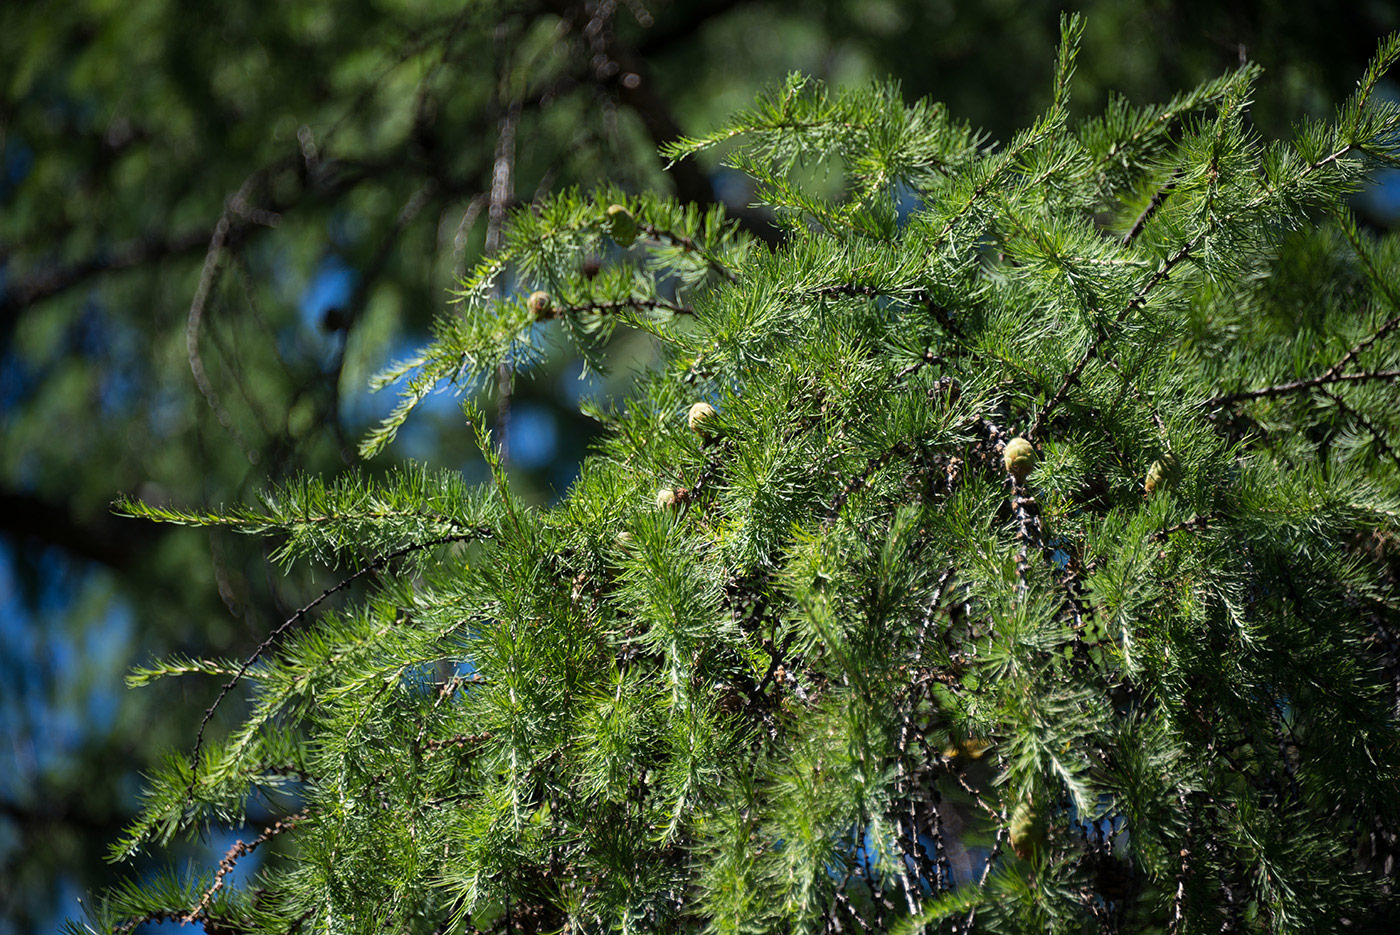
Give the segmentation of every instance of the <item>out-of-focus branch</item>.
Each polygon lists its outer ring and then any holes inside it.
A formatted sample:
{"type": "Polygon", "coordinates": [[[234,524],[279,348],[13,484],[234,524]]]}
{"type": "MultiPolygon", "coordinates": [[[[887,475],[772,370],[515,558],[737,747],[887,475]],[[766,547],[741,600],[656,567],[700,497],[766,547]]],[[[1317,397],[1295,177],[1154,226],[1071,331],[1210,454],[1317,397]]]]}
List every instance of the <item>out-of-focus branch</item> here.
{"type": "MultiPolygon", "coordinates": [[[[0,294],[0,346],[6,345],[21,316],[37,304],[83,284],[102,274],[140,267],[167,259],[195,255],[202,250],[207,254],[219,222],[171,235],[153,232],[128,241],[77,262],[60,265],[11,280],[0,294]]],[[[327,160],[321,163],[319,172],[308,175],[297,172],[303,183],[292,196],[257,208],[246,203],[231,205],[242,221],[269,227],[277,226],[274,218],[298,205],[305,196],[332,197],[342,194],[405,163],[404,158],[397,153],[387,153],[382,159],[362,162],[327,160]]],[[[278,160],[254,175],[265,178],[295,168],[300,157],[278,160]]]]}
{"type": "Polygon", "coordinates": [[[150,234],[118,245],[110,250],[73,263],[63,264],[10,283],[0,295],[0,345],[6,343],[22,312],[31,306],[80,285],[103,273],[136,267],[168,258],[194,254],[201,248],[207,248],[213,233],[213,226],[187,230],[173,235],[150,234]]]}
{"type": "MultiPolygon", "coordinates": [[[[573,27],[587,47],[595,82],[616,94],[618,101],[636,114],[658,148],[685,135],[667,103],[656,91],[644,58],[616,37],[612,22],[617,4],[611,0],[580,2],[576,0],[548,0],[547,6],[573,27]]],[[[695,160],[685,160],[670,166],[669,173],[681,202],[705,206],[722,204],[709,178],[695,160]]],[[[739,205],[729,210],[748,231],[771,245],[778,243],[781,234],[772,225],[739,205]]],[[[732,3],[704,4],[688,22],[690,31],[737,5],[732,3]]]]}
{"type": "Polygon", "coordinates": [[[51,502],[37,495],[12,491],[0,491],[0,534],[9,535],[22,542],[36,542],[61,548],[73,555],[95,561],[116,570],[126,570],[135,566],[161,533],[150,525],[123,522],[104,515],[91,519],[79,519],[67,504],[51,502]]]}
{"type": "Polygon", "coordinates": [[[665,17],[648,27],[643,37],[636,45],[636,51],[641,58],[649,60],[660,54],[665,54],[676,44],[693,38],[696,32],[707,23],[739,7],[752,4],[752,0],[698,0],[684,10],[684,15],[677,15],[674,7],[669,8],[665,17]]]}

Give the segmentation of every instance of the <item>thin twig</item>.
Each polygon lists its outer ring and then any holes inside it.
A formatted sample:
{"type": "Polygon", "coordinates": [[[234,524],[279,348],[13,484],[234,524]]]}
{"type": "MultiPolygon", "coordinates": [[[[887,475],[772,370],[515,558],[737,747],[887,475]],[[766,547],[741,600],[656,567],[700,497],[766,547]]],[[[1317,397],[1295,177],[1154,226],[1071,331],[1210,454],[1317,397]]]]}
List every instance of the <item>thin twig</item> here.
{"type": "MultiPolygon", "coordinates": [[[[993,848],[989,853],[977,886],[979,890],[984,890],[996,859],[1000,856],[1006,835],[1006,826],[998,826],[993,848]]],[[[963,925],[964,935],[971,932],[976,916],[979,905],[973,905],[969,911],[963,925]]],[[[1004,816],[997,816],[1004,821],[1004,816]]]]}
{"type": "Polygon", "coordinates": [[[1175,189],[1184,171],[1180,166],[1173,174],[1168,182],[1155,192],[1147,205],[1139,215],[1130,229],[1121,240],[1121,246],[1128,247],[1142,231],[1147,223],[1175,189]]]}
{"type": "Polygon", "coordinates": [[[869,458],[863,470],[857,475],[846,481],[827,508],[826,519],[828,523],[834,521],[851,495],[863,487],[875,473],[890,463],[895,456],[906,457],[913,451],[908,442],[900,441],[885,450],[880,455],[869,458]]]}
{"type": "Polygon", "coordinates": [[[1389,444],[1380,430],[1361,412],[1347,404],[1341,397],[1330,391],[1324,389],[1319,392],[1333,402],[1342,413],[1348,415],[1363,427],[1373,438],[1383,453],[1400,465],[1400,456],[1389,444]]]}
{"type": "Polygon", "coordinates": [[[552,307],[537,316],[541,320],[560,318],[571,313],[592,312],[603,314],[612,313],[626,310],[641,311],[650,309],[667,311],[675,315],[695,315],[695,310],[691,307],[659,298],[630,298],[619,300],[592,302],[576,305],[552,307]]]}
{"type": "Polygon", "coordinates": [[[1203,407],[1218,407],[1241,401],[1280,396],[1334,383],[1355,383],[1376,380],[1388,381],[1400,379],[1400,370],[1389,370],[1347,374],[1331,373],[1330,368],[1327,373],[1311,378],[1297,380],[1286,383],[1212,397],[1199,404],[1203,407]]]}
{"type": "MultiPolygon", "coordinates": [[[[1134,296],[1115,317],[1114,324],[1121,324],[1134,312],[1144,307],[1153,290],[1167,279],[1176,266],[1188,258],[1205,235],[1204,229],[1180,247],[1175,253],[1164,259],[1134,296]]],[[[1044,407],[1038,412],[1026,436],[1029,440],[1034,441],[1042,426],[1079,380],[1086,365],[1099,353],[1100,349],[1110,338],[1109,330],[1105,329],[1098,333],[1044,407]]]]}
{"type": "Polygon", "coordinates": [[[686,252],[694,253],[702,258],[725,280],[732,283],[737,281],[737,275],[706,249],[688,236],[655,226],[649,223],[639,222],[637,227],[653,239],[666,241],[680,247],[686,252]]]}
{"type": "MultiPolygon", "coordinates": [[[[1380,339],[1400,325],[1400,314],[1384,323],[1375,333],[1358,342],[1343,355],[1324,375],[1330,377],[1336,376],[1358,355],[1380,339]]],[[[1396,305],[1400,307],[1400,299],[1396,299],[1387,287],[1383,286],[1388,295],[1396,305]]]]}
{"type": "Polygon", "coordinates": [[[198,903],[187,912],[181,920],[182,924],[196,922],[202,918],[214,896],[223,888],[226,877],[232,871],[239,860],[273,837],[291,829],[308,817],[308,808],[280,819],[264,829],[260,835],[249,842],[238,840],[229,849],[221,860],[212,885],[204,893],[198,903]]]}
{"type": "Polygon", "coordinates": [[[197,781],[198,769],[206,727],[220,704],[251,667],[276,640],[279,636],[324,601],[366,575],[376,573],[398,558],[434,546],[483,537],[480,529],[467,533],[459,533],[405,546],[378,558],[332,587],[325,589],[321,594],[299,609],[275,628],[269,634],[240,666],[236,673],[224,686],[203,715],[198,731],[191,762],[191,779],[187,795],[192,801],[197,781]]]}

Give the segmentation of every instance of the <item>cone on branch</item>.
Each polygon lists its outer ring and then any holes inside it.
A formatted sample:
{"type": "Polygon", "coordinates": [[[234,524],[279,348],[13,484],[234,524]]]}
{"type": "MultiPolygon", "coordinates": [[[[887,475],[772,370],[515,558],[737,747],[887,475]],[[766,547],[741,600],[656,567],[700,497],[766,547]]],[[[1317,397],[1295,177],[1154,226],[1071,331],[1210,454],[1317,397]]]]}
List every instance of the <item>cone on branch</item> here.
{"type": "Polygon", "coordinates": [[[1015,437],[1005,445],[1003,458],[1005,469],[1010,474],[1019,482],[1023,482],[1033,470],[1037,461],[1036,454],[1031,444],[1027,439],[1020,437],[1015,437]]]}
{"type": "Polygon", "coordinates": [[[711,433],[705,427],[705,423],[716,415],[716,411],[713,406],[706,402],[697,402],[690,407],[687,413],[687,421],[689,429],[703,437],[711,433]]]}
{"type": "Polygon", "coordinates": [[[536,320],[541,320],[553,317],[556,313],[553,304],[553,299],[547,291],[537,290],[529,295],[527,302],[527,307],[536,320]]]}
{"type": "Polygon", "coordinates": [[[1172,453],[1165,453],[1151,464],[1144,479],[1144,490],[1149,494],[1173,484],[1177,481],[1180,475],[1180,463],[1172,453]]]}
{"type": "Polygon", "coordinates": [[[626,248],[634,242],[639,232],[639,227],[635,217],[623,204],[612,204],[606,210],[605,228],[612,239],[621,247],[626,248]]]}

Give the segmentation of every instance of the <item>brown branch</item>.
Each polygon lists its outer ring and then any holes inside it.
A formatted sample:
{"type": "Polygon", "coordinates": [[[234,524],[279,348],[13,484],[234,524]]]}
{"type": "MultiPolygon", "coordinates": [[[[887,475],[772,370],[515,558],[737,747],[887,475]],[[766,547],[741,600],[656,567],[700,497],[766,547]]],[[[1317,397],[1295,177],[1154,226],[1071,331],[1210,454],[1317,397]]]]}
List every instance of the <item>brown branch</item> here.
{"type": "Polygon", "coordinates": [[[658,309],[670,312],[675,315],[694,315],[696,311],[691,307],[662,299],[630,298],[621,300],[595,302],[566,306],[554,306],[537,315],[537,319],[542,320],[557,319],[576,312],[593,312],[604,314],[627,310],[640,311],[650,309],[658,309]]]}
{"type": "Polygon", "coordinates": [[[402,206],[391,229],[382,239],[371,261],[361,273],[357,284],[345,308],[339,316],[333,316],[333,310],[328,310],[327,318],[334,326],[339,338],[333,363],[327,372],[325,382],[329,389],[330,397],[326,405],[326,417],[344,457],[352,446],[348,442],[341,418],[341,380],[350,338],[350,332],[360,319],[367,305],[371,290],[391,258],[403,232],[438,192],[437,183],[429,181],[415,191],[402,206]]]}
{"type": "MultiPolygon", "coordinates": [[[[81,285],[101,274],[136,268],[154,262],[193,254],[203,244],[206,252],[216,233],[217,223],[168,236],[157,232],[147,233],[92,257],[11,282],[0,299],[0,344],[4,344],[22,313],[39,303],[81,285]]],[[[295,194],[283,200],[275,200],[260,208],[241,201],[231,205],[241,222],[273,227],[283,213],[296,205],[306,194],[333,195],[342,194],[400,164],[401,160],[394,151],[375,161],[328,160],[317,164],[318,172],[310,175],[295,172],[300,183],[295,194]]],[[[297,169],[302,158],[299,154],[274,161],[255,174],[264,180],[280,172],[297,169]]]]}
{"type": "Polygon", "coordinates": [[[1169,922],[1168,931],[1169,935],[1175,935],[1180,932],[1184,919],[1184,911],[1186,887],[1186,882],[1190,867],[1189,863],[1190,851],[1186,845],[1180,849],[1180,868],[1177,876],[1173,904],[1172,916],[1169,922]]]}
{"type": "Polygon", "coordinates": [[[1216,396],[1203,401],[1200,405],[1204,407],[1217,407],[1241,401],[1280,396],[1334,383],[1353,383],[1374,380],[1390,381],[1400,379],[1400,370],[1376,371],[1353,374],[1330,374],[1330,371],[1319,376],[1261,388],[1216,396]]]}
{"type": "MultiPolygon", "coordinates": [[[[459,687],[466,684],[484,684],[486,680],[477,673],[473,672],[469,675],[455,674],[444,681],[429,712],[435,712],[441,704],[454,694],[459,687]]],[[[421,744],[428,730],[429,720],[425,716],[415,739],[415,744],[421,744]]]]}
{"type": "Polygon", "coordinates": [[[1185,170],[1178,168],[1173,174],[1168,182],[1155,192],[1147,205],[1139,215],[1130,229],[1121,240],[1121,246],[1128,247],[1142,231],[1147,223],[1175,189],[1185,170]]]}
{"type": "Polygon", "coordinates": [[[1183,521],[1172,526],[1164,528],[1154,533],[1152,538],[1157,541],[1165,541],[1174,533],[1185,531],[1192,531],[1203,532],[1209,529],[1212,521],[1218,518],[1219,514],[1212,513],[1205,515],[1194,515],[1183,521]]]}
{"type": "Polygon", "coordinates": [[[1400,465],[1400,456],[1389,444],[1380,430],[1362,413],[1349,405],[1339,396],[1332,392],[1324,389],[1321,393],[1335,404],[1342,413],[1348,415],[1367,430],[1383,453],[1400,465]]]}
{"type": "Polygon", "coordinates": [[[1019,592],[1023,595],[1029,590],[1030,556],[1032,551],[1048,558],[1039,505],[1024,483],[1008,472],[1012,490],[1010,504],[1017,523],[1016,537],[1018,544],[1017,554],[1015,558],[1019,592]]]}
{"type": "MultiPolygon", "coordinates": [[[[977,884],[978,891],[984,891],[995,862],[1000,855],[1007,836],[1007,827],[1002,823],[997,829],[993,848],[989,853],[977,884]]],[[[962,930],[964,935],[971,932],[974,925],[979,904],[972,907],[963,923],[962,930]]]]}
{"type": "MultiPolygon", "coordinates": [[[[488,258],[498,254],[503,247],[506,212],[514,201],[516,138],[522,103],[518,99],[510,102],[498,122],[496,143],[493,158],[484,253],[488,258]]],[[[509,462],[509,423],[514,381],[513,361],[508,357],[501,360],[496,369],[497,409],[495,431],[502,463],[509,462]]],[[[505,75],[509,68],[509,54],[502,55],[500,84],[503,88],[507,82],[505,75]]],[[[497,29],[498,44],[503,44],[505,34],[503,25],[497,29]]],[[[500,284],[498,279],[493,287],[499,295],[500,284]]]]}
{"type": "Polygon", "coordinates": [[[916,302],[923,303],[939,323],[950,335],[961,340],[965,336],[952,320],[947,310],[934,303],[932,297],[922,291],[907,295],[902,295],[878,289],[874,286],[852,283],[838,283],[795,292],[801,295],[816,296],[834,295],[871,298],[884,297],[901,301],[907,304],[916,302]]]}
{"type": "Polygon", "coordinates": [[[434,752],[451,747],[467,747],[490,740],[494,735],[491,731],[487,731],[476,734],[459,734],[445,739],[430,739],[425,742],[424,749],[434,752]]]}
{"type": "Polygon", "coordinates": [[[934,353],[931,346],[916,360],[903,368],[894,375],[894,383],[901,383],[916,374],[929,364],[941,361],[942,358],[934,353]]]}
{"type": "Polygon", "coordinates": [[[186,912],[180,920],[182,924],[195,922],[203,919],[210,903],[218,892],[223,888],[226,877],[232,871],[239,860],[276,835],[292,829],[308,816],[308,809],[303,810],[280,819],[263,830],[258,837],[249,842],[238,840],[229,849],[221,860],[213,882],[196,905],[186,912]]]}

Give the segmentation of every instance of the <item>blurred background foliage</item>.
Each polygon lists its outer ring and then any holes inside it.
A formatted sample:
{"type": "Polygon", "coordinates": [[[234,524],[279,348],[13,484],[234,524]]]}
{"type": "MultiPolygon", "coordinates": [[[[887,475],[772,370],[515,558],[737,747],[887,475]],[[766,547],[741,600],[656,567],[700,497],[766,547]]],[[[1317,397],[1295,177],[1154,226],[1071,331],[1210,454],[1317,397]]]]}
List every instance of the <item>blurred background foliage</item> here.
{"type": "MultiPolygon", "coordinates": [[[[669,189],[690,202],[725,202],[753,230],[772,236],[737,177],[711,159],[664,172],[655,146],[680,132],[701,132],[793,69],[839,84],[889,76],[1003,141],[1046,106],[1060,5],[1026,0],[707,0],[506,3],[474,0],[227,0],[216,5],[140,0],[0,4],[0,695],[0,733],[10,765],[0,775],[0,934],[51,928],[85,891],[131,870],[107,866],[104,855],[139,794],[140,774],[164,748],[185,748],[218,686],[184,680],[127,692],[120,680],[129,666],[172,653],[242,656],[330,576],[284,578],[254,541],[115,520],[107,510],[118,491],[177,506],[239,502],[288,472],[335,473],[354,463],[354,443],[391,402],[365,392],[367,375],[421,342],[455,279],[493,245],[502,212],[564,186],[612,180],[628,189],[669,189]]],[[[1090,0],[1073,106],[1081,115],[1101,111],[1112,89],[1137,102],[1160,101],[1248,58],[1267,68],[1251,117],[1263,136],[1282,136],[1298,118],[1331,112],[1400,15],[1392,2],[1090,0]]],[[[559,357],[543,375],[514,386],[498,419],[520,487],[544,503],[565,492],[593,430],[578,408],[580,397],[616,395],[653,351],[641,335],[618,335],[616,370],[581,380],[579,362],[559,357]]],[[[409,457],[481,473],[455,400],[442,396],[369,471],[409,457]]],[[[1388,227],[1400,211],[1394,183],[1364,194],[1357,205],[1372,226],[1388,227]]],[[[215,862],[239,830],[189,844],[186,858],[215,862]]]]}

